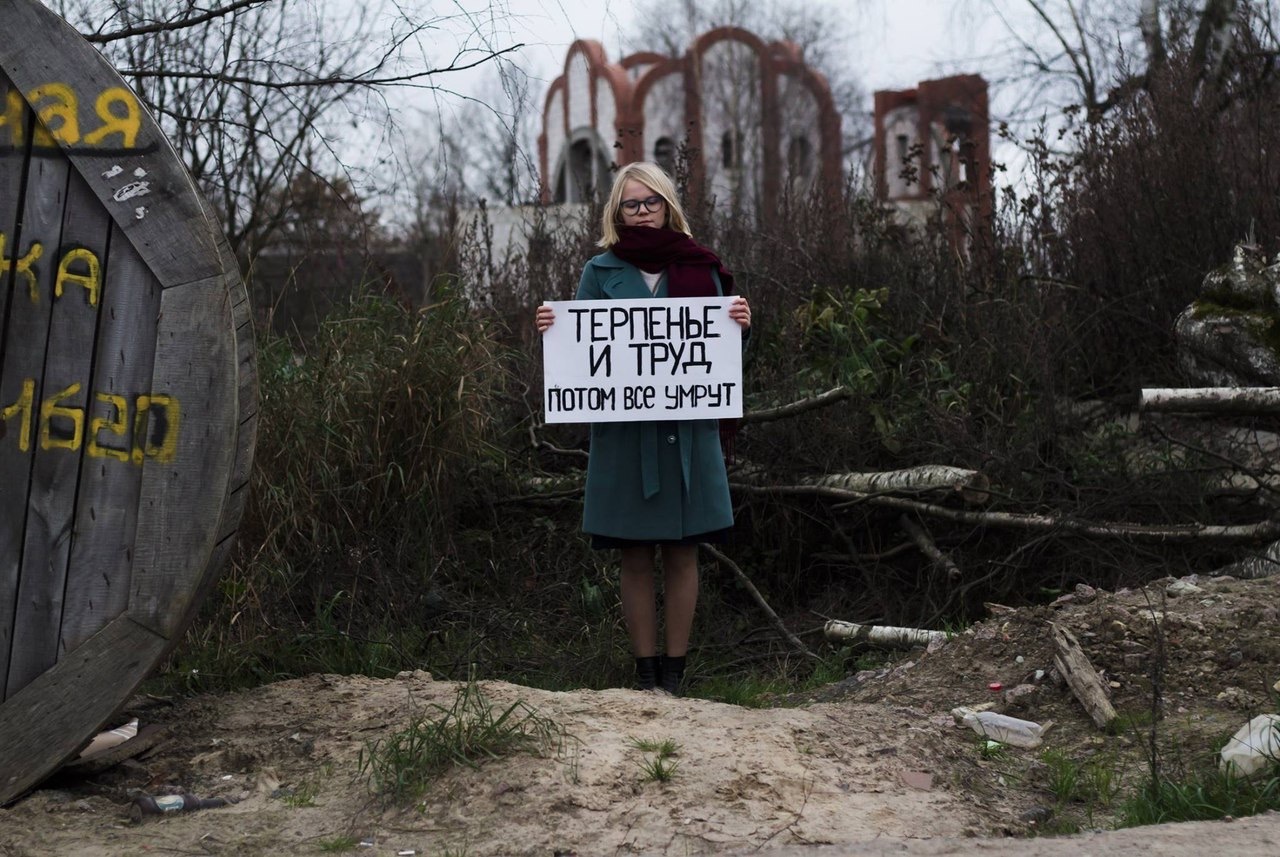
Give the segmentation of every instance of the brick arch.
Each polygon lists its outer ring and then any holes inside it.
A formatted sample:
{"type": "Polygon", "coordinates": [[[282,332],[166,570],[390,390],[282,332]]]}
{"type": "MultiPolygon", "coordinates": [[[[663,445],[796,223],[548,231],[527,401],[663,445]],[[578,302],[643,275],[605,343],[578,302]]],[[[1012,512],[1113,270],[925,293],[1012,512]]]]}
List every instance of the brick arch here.
{"type": "MultiPolygon", "coordinates": [[[[546,131],[552,118],[550,114],[553,102],[557,94],[563,96],[562,103],[567,101],[567,83],[563,74],[551,84],[545,97],[542,112],[542,130],[538,136],[537,142],[540,173],[539,180],[539,196],[544,205],[551,202],[551,191],[549,175],[549,139],[546,131]]],[[[560,122],[562,129],[562,138],[567,139],[567,132],[563,130],[567,123],[567,115],[563,113],[555,120],[560,122]]]]}
{"type": "MultiPolygon", "coordinates": [[[[780,131],[777,88],[776,83],[778,64],[768,44],[754,34],[740,27],[722,26],[708,31],[697,39],[687,53],[686,82],[686,118],[690,123],[691,132],[697,130],[702,163],[705,170],[705,142],[701,138],[702,97],[696,86],[701,60],[709,48],[722,42],[735,41],[745,45],[756,55],[760,70],[761,126],[761,211],[776,212],[779,198],[779,178],[781,174],[780,131]]],[[[698,189],[703,184],[700,180],[692,185],[698,189]]]]}
{"type": "Polygon", "coordinates": [[[721,26],[712,29],[698,37],[690,48],[689,53],[700,56],[706,49],[719,42],[729,40],[736,40],[748,45],[756,53],[763,58],[771,56],[770,46],[753,33],[743,28],[735,26],[721,26]]]}
{"type": "MultiPolygon", "coordinates": [[[[631,108],[633,121],[639,132],[638,156],[632,160],[652,160],[643,149],[643,142],[645,129],[645,104],[652,89],[660,81],[673,75],[684,75],[686,66],[685,58],[675,58],[658,55],[650,55],[658,58],[658,63],[648,70],[634,83],[631,108]]],[[[688,115],[687,100],[688,94],[686,85],[686,105],[684,114],[687,128],[688,115]]]]}
{"type": "Polygon", "coordinates": [[[770,43],[769,47],[774,56],[781,61],[787,61],[799,64],[803,64],[803,49],[793,42],[789,40],[778,40],[770,43]]]}
{"type": "MultiPolygon", "coordinates": [[[[616,141],[621,145],[615,155],[615,161],[619,166],[640,159],[642,144],[642,122],[637,124],[634,110],[633,85],[625,69],[619,65],[608,64],[601,67],[594,81],[605,80],[611,88],[615,103],[614,126],[616,141]]],[[[596,101],[593,94],[592,108],[593,112],[593,124],[598,124],[595,120],[596,101]]]]}
{"type": "Polygon", "coordinates": [[[841,119],[835,104],[829,83],[823,75],[815,71],[800,60],[789,59],[777,64],[778,71],[796,79],[813,95],[818,106],[818,120],[820,171],[824,185],[829,190],[837,192],[843,183],[841,119]]]}
{"type": "Polygon", "coordinates": [[[667,55],[661,53],[650,51],[643,51],[631,54],[621,60],[619,64],[622,68],[629,72],[636,67],[642,65],[657,65],[673,59],[667,55]]]}
{"type": "MultiPolygon", "coordinates": [[[[639,145],[632,121],[632,85],[624,67],[609,62],[603,47],[597,40],[578,39],[569,46],[561,73],[550,86],[543,108],[543,128],[547,128],[550,122],[559,121],[562,125],[564,142],[567,146],[575,129],[570,127],[571,99],[569,80],[570,71],[577,57],[582,56],[586,63],[587,71],[588,124],[599,133],[598,97],[601,80],[607,85],[614,104],[614,126],[615,138],[622,146],[611,159],[623,164],[636,159],[633,154],[639,145]],[[562,94],[562,115],[557,117],[550,116],[553,100],[556,94],[562,94]]],[[[545,130],[539,137],[540,195],[544,203],[550,202],[553,193],[550,184],[551,169],[558,164],[562,154],[548,151],[548,142],[545,130]]],[[[601,139],[608,146],[610,141],[601,139]]]]}

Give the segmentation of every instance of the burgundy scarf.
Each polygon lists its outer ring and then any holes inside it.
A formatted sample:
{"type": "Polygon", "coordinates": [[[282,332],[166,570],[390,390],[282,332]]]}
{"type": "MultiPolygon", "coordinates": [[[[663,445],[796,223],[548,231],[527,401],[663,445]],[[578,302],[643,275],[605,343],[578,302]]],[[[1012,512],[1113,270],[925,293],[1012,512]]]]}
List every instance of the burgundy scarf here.
{"type": "MultiPolygon", "coordinates": [[[[618,224],[619,241],[609,248],[620,259],[648,273],[666,271],[668,296],[673,298],[696,297],[713,297],[717,295],[714,278],[710,275],[713,267],[718,274],[723,295],[728,296],[734,293],[734,280],[717,255],[681,232],[664,227],[630,226],[618,224]]],[[[734,440],[738,426],[737,419],[720,419],[719,432],[726,463],[731,464],[734,458],[734,440]]]]}
{"type": "Polygon", "coordinates": [[[715,283],[709,273],[713,266],[719,275],[723,294],[727,296],[734,292],[734,277],[724,266],[718,256],[683,233],[667,228],[618,225],[619,241],[610,248],[617,257],[649,273],[667,272],[668,293],[669,297],[716,297],[715,283]]]}

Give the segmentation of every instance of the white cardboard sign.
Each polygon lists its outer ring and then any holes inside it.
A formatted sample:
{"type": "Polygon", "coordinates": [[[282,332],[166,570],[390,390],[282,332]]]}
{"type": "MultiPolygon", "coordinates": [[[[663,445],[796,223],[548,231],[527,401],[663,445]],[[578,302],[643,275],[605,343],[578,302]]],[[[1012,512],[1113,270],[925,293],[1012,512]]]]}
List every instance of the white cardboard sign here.
{"type": "Polygon", "coordinates": [[[727,315],[732,297],[709,298],[637,299],[546,302],[555,312],[555,323],[543,334],[545,419],[547,423],[612,422],[740,417],[742,413],[741,327],[727,315]]]}

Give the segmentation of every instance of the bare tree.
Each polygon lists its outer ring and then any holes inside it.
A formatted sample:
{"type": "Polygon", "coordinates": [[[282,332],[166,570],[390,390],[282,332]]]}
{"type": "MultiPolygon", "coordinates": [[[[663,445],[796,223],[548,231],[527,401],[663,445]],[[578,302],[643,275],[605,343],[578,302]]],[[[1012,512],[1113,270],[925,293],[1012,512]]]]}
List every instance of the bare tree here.
{"type": "Polygon", "coordinates": [[[1079,105],[1090,118],[1097,118],[1136,93],[1147,90],[1176,55],[1203,86],[1222,92],[1233,76],[1245,70],[1253,86],[1272,79],[1280,42],[1276,35],[1277,3],[1273,0],[1117,0],[1094,4],[1081,0],[984,0],[985,9],[1004,21],[1015,47],[1010,57],[1019,68],[1007,81],[1021,84],[1022,97],[1017,107],[1041,114],[1047,106],[1079,105]],[[1024,25],[1029,13],[1032,25],[1024,25]]]}
{"type": "MultiPolygon", "coordinates": [[[[395,113],[388,99],[396,89],[440,89],[448,74],[487,62],[519,46],[499,47],[460,4],[452,18],[418,14],[397,3],[351,4],[340,11],[319,0],[224,0],[213,8],[188,0],[59,0],[55,8],[104,50],[147,103],[214,206],[236,251],[250,259],[277,238],[295,202],[290,189],[313,188],[313,183],[296,181],[299,175],[348,175],[346,163],[358,151],[364,157],[387,148],[395,113]]],[[[332,193],[332,199],[350,200],[351,193],[332,193]]],[[[351,223],[368,222],[354,214],[351,223]]]]}
{"type": "Polygon", "coordinates": [[[525,71],[507,62],[500,61],[491,67],[491,75],[481,87],[476,99],[466,102],[458,112],[457,133],[464,141],[464,161],[465,183],[471,195],[511,207],[536,199],[538,187],[536,152],[537,123],[540,118],[530,77],[525,71]]]}

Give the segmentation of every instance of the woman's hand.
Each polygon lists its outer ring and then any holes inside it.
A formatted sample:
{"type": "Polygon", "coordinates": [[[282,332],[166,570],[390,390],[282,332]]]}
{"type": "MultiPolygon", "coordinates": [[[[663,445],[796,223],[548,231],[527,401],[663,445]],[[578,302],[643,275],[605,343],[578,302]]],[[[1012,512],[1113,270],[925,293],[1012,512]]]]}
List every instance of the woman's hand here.
{"type": "Polygon", "coordinates": [[[735,321],[745,330],[750,328],[751,324],[751,312],[747,300],[740,296],[734,298],[729,310],[729,315],[731,319],[735,321]]]}
{"type": "Polygon", "coordinates": [[[542,305],[538,307],[536,315],[536,325],[539,333],[545,333],[552,325],[555,319],[555,315],[552,308],[546,305],[542,305]]]}

